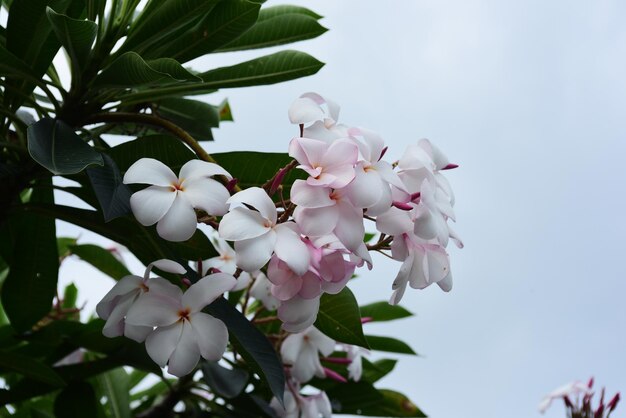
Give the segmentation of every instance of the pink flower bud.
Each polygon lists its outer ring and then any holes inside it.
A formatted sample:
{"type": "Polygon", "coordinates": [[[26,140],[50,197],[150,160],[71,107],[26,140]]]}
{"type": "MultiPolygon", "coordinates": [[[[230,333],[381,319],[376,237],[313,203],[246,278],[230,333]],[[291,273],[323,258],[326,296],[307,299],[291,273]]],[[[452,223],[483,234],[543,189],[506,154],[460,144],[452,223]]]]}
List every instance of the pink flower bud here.
{"type": "Polygon", "coordinates": [[[448,164],[440,170],[447,170],[456,168],[460,167],[456,164],[455,164],[449,163],[451,164],[448,164]]]}
{"type": "Polygon", "coordinates": [[[401,210],[409,211],[413,209],[414,208],[410,205],[409,204],[397,201],[395,201],[391,204],[395,207],[401,210]]]}
{"type": "Polygon", "coordinates": [[[606,406],[609,413],[613,411],[616,407],[616,406],[620,399],[620,394],[619,392],[614,395],[614,396],[607,404],[606,406]]]}
{"type": "Polygon", "coordinates": [[[230,180],[229,180],[225,186],[228,191],[228,192],[232,194],[233,191],[238,182],[238,179],[234,178],[230,180]]]}
{"type": "Polygon", "coordinates": [[[320,360],[330,363],[339,364],[351,364],[352,360],[348,358],[336,357],[324,357],[320,360]]]}
{"type": "Polygon", "coordinates": [[[343,383],[347,383],[347,380],[342,376],[336,372],[332,370],[325,367],[323,367],[326,377],[337,381],[343,383]]]}
{"type": "Polygon", "coordinates": [[[564,396],[563,399],[564,402],[567,408],[573,408],[574,405],[572,403],[568,396],[564,396]]]}
{"type": "Polygon", "coordinates": [[[182,278],[181,280],[183,284],[187,287],[191,286],[192,285],[191,281],[187,278],[182,278]]]}
{"type": "Polygon", "coordinates": [[[361,323],[363,324],[374,321],[372,317],[362,317],[361,319],[361,323]]]}

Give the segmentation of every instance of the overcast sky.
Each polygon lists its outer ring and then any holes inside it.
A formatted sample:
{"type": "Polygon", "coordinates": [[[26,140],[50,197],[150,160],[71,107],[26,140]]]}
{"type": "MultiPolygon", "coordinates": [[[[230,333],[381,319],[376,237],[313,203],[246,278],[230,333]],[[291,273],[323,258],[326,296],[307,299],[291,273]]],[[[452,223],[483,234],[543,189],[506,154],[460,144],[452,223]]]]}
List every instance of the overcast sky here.
{"type": "MultiPolygon", "coordinates": [[[[326,17],[321,21],[331,30],[320,38],[292,46],[328,63],[317,75],[285,84],[221,92],[206,99],[215,103],[228,96],[236,121],[215,132],[216,142],[207,146],[210,152],[234,150],[284,151],[295,132],[285,116],[288,105],[303,91],[316,91],[342,104],[341,122],[372,128],[382,134],[389,146],[388,159],[396,159],[408,144],[427,136],[461,167],[447,174],[456,194],[457,230],[464,240],[465,249],[450,248],[455,284],[451,293],[442,293],[437,286],[421,291],[409,290],[401,303],[418,316],[382,326],[366,325],[367,333],[393,335],[408,341],[421,357],[402,357],[398,367],[380,386],[403,391],[434,418],[479,417],[525,418],[539,416],[537,405],[543,395],[561,384],[593,376],[611,392],[626,389],[624,317],[625,313],[626,269],[624,261],[626,150],[626,4],[622,1],[567,1],[423,0],[386,2],[357,0],[291,1],[286,3],[306,5],[326,17]]],[[[362,303],[387,299],[399,264],[378,258],[373,272],[363,272],[352,288],[362,303]]],[[[87,294],[96,297],[107,291],[112,283],[73,260],[62,267],[63,281],[78,280],[91,286],[87,294]]],[[[203,70],[259,56],[259,50],[251,53],[223,54],[194,62],[195,69],[203,70]]],[[[544,416],[565,417],[559,402],[544,416]]],[[[73,234],[77,230],[61,224],[60,234],[73,234]]],[[[626,417],[625,404],[612,417],[626,417]]],[[[83,233],[84,243],[93,237],[83,233]]]]}

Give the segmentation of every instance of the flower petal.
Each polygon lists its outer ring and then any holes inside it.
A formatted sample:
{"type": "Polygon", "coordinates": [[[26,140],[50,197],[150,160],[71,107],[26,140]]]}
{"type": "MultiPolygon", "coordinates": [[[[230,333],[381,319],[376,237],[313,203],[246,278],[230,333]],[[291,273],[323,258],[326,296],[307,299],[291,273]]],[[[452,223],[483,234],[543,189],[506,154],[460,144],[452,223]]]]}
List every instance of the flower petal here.
{"type": "Polygon", "coordinates": [[[265,219],[270,220],[274,224],[276,223],[277,215],[275,204],[263,189],[259,187],[251,187],[242,191],[241,191],[230,197],[227,201],[231,205],[235,203],[243,203],[251,206],[258,210],[265,219]]]}
{"type": "Polygon", "coordinates": [[[210,361],[216,361],[220,359],[226,349],[228,341],[228,329],[222,321],[202,312],[197,312],[192,315],[190,322],[194,330],[196,341],[202,357],[210,361]]]}
{"type": "MultiPolygon", "coordinates": [[[[291,229],[286,222],[277,226],[273,229],[276,233],[276,240],[274,248],[277,257],[286,263],[292,271],[299,275],[303,275],[308,270],[310,261],[310,255],[307,246],[301,239],[300,234],[291,229]]],[[[291,224],[295,226],[292,222],[291,224]]]]}
{"type": "Polygon", "coordinates": [[[183,185],[184,191],[179,192],[186,197],[193,207],[203,210],[210,215],[214,215],[221,216],[227,213],[227,206],[226,202],[230,196],[228,191],[221,183],[209,178],[194,178],[185,181],[183,185]]]}
{"type": "Polygon", "coordinates": [[[150,158],[141,158],[129,167],[124,176],[123,183],[128,184],[133,184],[137,183],[142,184],[149,184],[168,187],[177,182],[178,179],[172,170],[160,161],[150,158]]]}
{"type": "Polygon", "coordinates": [[[148,275],[151,270],[153,266],[165,272],[179,274],[184,274],[187,270],[180,264],[172,260],[166,259],[160,259],[150,263],[147,267],[146,272],[148,275]]]}
{"type": "Polygon", "coordinates": [[[232,241],[238,241],[252,239],[256,238],[268,233],[272,227],[265,225],[266,221],[260,213],[243,207],[236,207],[224,216],[221,221],[219,227],[219,234],[221,238],[232,241]]]}
{"type": "Polygon", "coordinates": [[[180,181],[187,181],[191,179],[206,178],[217,175],[222,175],[232,180],[232,176],[223,168],[217,164],[196,159],[189,161],[182,166],[179,175],[180,181]]]}
{"type": "Polygon", "coordinates": [[[336,225],[339,219],[339,211],[336,204],[328,207],[314,208],[310,209],[302,207],[297,207],[294,212],[294,218],[304,235],[306,235],[314,237],[326,235],[332,232],[336,225]]]}
{"type": "Polygon", "coordinates": [[[133,340],[140,343],[145,341],[147,337],[153,330],[153,328],[149,326],[138,326],[129,324],[125,324],[124,331],[124,336],[133,340]]]}
{"type": "Polygon", "coordinates": [[[180,339],[183,329],[183,322],[177,322],[169,326],[159,327],[148,336],[145,343],[147,352],[154,362],[161,367],[165,366],[168,360],[174,351],[180,339]]]}
{"type": "Polygon", "coordinates": [[[312,327],[307,333],[309,340],[317,349],[321,354],[325,356],[329,356],[334,350],[336,344],[334,340],[324,334],[316,328],[312,327]]]}
{"type": "Polygon", "coordinates": [[[290,194],[291,200],[294,204],[307,208],[315,208],[335,205],[335,201],[329,197],[332,191],[331,188],[311,186],[304,180],[296,180],[293,184],[290,194]]]}
{"type": "Polygon", "coordinates": [[[145,226],[151,225],[162,219],[171,207],[176,197],[176,192],[173,192],[169,187],[155,186],[151,186],[133,194],[130,199],[130,203],[133,214],[140,223],[145,226]]]}
{"type": "Polygon", "coordinates": [[[106,322],[102,332],[104,336],[111,338],[123,335],[124,331],[124,318],[135,300],[137,294],[131,293],[127,293],[118,300],[106,322]]]}
{"type": "Polygon", "coordinates": [[[315,322],[319,308],[320,298],[304,299],[297,296],[290,300],[282,302],[277,311],[278,316],[283,322],[282,328],[289,332],[299,332],[303,331],[315,322]]]}
{"type": "Polygon", "coordinates": [[[383,187],[388,187],[382,180],[379,174],[374,170],[365,167],[360,163],[355,169],[355,176],[353,181],[348,184],[344,190],[352,203],[355,207],[364,208],[368,208],[374,205],[381,199],[383,192],[383,187]]]}
{"type": "Polygon", "coordinates": [[[99,317],[106,320],[110,315],[120,297],[130,292],[139,292],[140,287],[142,280],[139,276],[130,275],[124,277],[116,283],[113,287],[96,306],[96,311],[99,317]]]}
{"type": "Polygon", "coordinates": [[[295,334],[290,334],[283,342],[281,346],[281,357],[284,363],[287,364],[292,365],[296,363],[302,347],[304,334],[302,333],[295,334]]]}
{"type": "Polygon", "coordinates": [[[307,97],[300,97],[293,102],[289,108],[288,113],[291,123],[296,124],[305,124],[313,121],[320,120],[324,117],[324,113],[320,106],[313,100],[307,97]]]}
{"type": "Polygon", "coordinates": [[[319,140],[308,138],[298,137],[292,139],[289,146],[289,155],[296,159],[301,165],[312,168],[317,168],[320,164],[326,151],[328,150],[329,146],[326,142],[319,140]]]}
{"type": "Polygon", "coordinates": [[[197,364],[200,358],[200,353],[194,330],[189,322],[185,321],[184,320],[179,341],[170,357],[168,364],[168,371],[169,373],[179,377],[189,374],[197,364]]]}
{"type": "Polygon", "coordinates": [[[232,275],[224,273],[216,273],[205,277],[189,287],[182,297],[182,306],[191,308],[191,312],[198,312],[228,291],[232,289],[236,284],[237,280],[232,275]]]}
{"type": "Polygon", "coordinates": [[[392,206],[389,210],[377,216],[376,221],[376,226],[377,230],[391,236],[398,236],[410,231],[415,227],[411,219],[408,211],[404,211],[392,206]]]}
{"type": "Polygon", "coordinates": [[[336,206],[339,208],[339,220],[334,230],[335,234],[348,250],[352,251],[356,251],[362,242],[365,233],[362,215],[362,211],[353,207],[352,205],[346,202],[342,202],[336,206]]]}
{"type": "Polygon", "coordinates": [[[179,316],[178,312],[181,308],[180,301],[173,300],[170,296],[154,292],[147,292],[137,299],[129,310],[126,317],[126,322],[132,325],[151,326],[167,326],[179,321],[179,316]]]}
{"type": "Polygon", "coordinates": [[[192,237],[197,227],[197,219],[196,214],[192,207],[190,202],[180,193],[178,193],[171,208],[157,224],[157,233],[163,238],[170,241],[178,242],[187,240],[192,237]]]}
{"type": "Polygon", "coordinates": [[[276,241],[276,234],[272,229],[268,233],[254,238],[235,242],[236,260],[237,266],[243,270],[249,272],[257,271],[267,263],[273,254],[276,241]]]}

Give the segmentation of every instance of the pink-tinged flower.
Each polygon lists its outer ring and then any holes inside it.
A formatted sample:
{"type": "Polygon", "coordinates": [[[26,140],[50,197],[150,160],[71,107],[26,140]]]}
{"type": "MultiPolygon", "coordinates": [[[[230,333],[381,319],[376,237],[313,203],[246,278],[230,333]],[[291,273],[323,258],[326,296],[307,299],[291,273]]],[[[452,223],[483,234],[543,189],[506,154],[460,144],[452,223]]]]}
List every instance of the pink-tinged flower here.
{"type": "Polygon", "coordinates": [[[354,179],[355,175],[354,165],[356,164],[358,156],[358,149],[355,143],[349,139],[339,139],[329,143],[320,140],[307,138],[295,138],[290,142],[289,149],[289,155],[295,159],[301,164],[297,167],[302,169],[308,173],[310,177],[306,180],[309,185],[337,188],[341,188],[347,185],[354,179]]]}
{"type": "Polygon", "coordinates": [[[220,183],[210,177],[217,175],[221,175],[231,178],[230,174],[219,165],[198,160],[191,160],[182,166],[178,176],[168,167],[159,161],[151,158],[142,158],[133,164],[124,175],[123,183],[130,184],[136,183],[152,185],[130,196],[130,202],[133,213],[137,219],[142,225],[147,226],[157,223],[157,232],[163,238],[172,241],[184,241],[190,238],[197,228],[197,219],[194,208],[202,210],[211,215],[222,215],[227,212],[226,200],[230,197],[227,189],[220,183]]]}
{"type": "Polygon", "coordinates": [[[290,370],[290,374],[294,379],[300,383],[306,383],[315,376],[321,378],[325,377],[324,369],[320,362],[320,353],[324,356],[328,356],[334,351],[335,341],[331,339],[314,327],[310,327],[302,332],[289,335],[283,342],[281,348],[281,356],[284,363],[292,366],[290,370]]]}
{"type": "Polygon", "coordinates": [[[274,297],[271,290],[272,288],[272,284],[264,273],[260,272],[255,279],[255,281],[250,290],[250,295],[255,299],[261,302],[266,309],[270,311],[273,311],[277,309],[280,303],[280,301],[274,297]]]}
{"type": "Polygon", "coordinates": [[[575,381],[558,388],[544,397],[544,398],[539,405],[539,410],[542,414],[548,409],[551,404],[553,400],[565,398],[574,396],[582,394],[591,394],[591,389],[584,383],[580,381],[575,381]]]}
{"type": "Polygon", "coordinates": [[[168,372],[177,376],[182,376],[191,372],[198,363],[200,356],[211,361],[218,361],[222,356],[228,343],[228,330],[222,321],[202,312],[203,308],[211,303],[225,292],[231,290],[236,283],[235,277],[224,273],[216,273],[203,278],[188,288],[184,295],[180,289],[174,295],[168,295],[149,292],[133,304],[127,315],[127,322],[134,325],[157,327],[146,339],[146,348],[149,355],[161,368],[168,364],[168,372]]]}
{"type": "Polygon", "coordinates": [[[143,342],[152,330],[151,326],[141,326],[129,324],[125,320],[127,314],[132,305],[144,295],[149,292],[153,294],[174,295],[181,290],[168,281],[159,277],[149,279],[150,271],[155,267],[165,272],[181,274],[186,272],[185,268],[174,261],[164,259],[148,264],[143,277],[131,275],[121,278],[96,306],[96,311],[99,317],[106,320],[103,330],[103,335],[111,338],[123,335],[138,342],[143,342]]]}
{"type": "Polygon", "coordinates": [[[362,245],[364,235],[363,214],[361,209],[354,206],[343,189],[333,189],[326,187],[315,187],[302,180],[295,180],[291,190],[291,201],[297,205],[293,215],[296,222],[304,234],[310,237],[321,237],[333,233],[349,251],[355,252],[362,245]]]}
{"type": "Polygon", "coordinates": [[[338,120],[340,108],[336,103],[331,100],[325,98],[319,94],[310,92],[303,94],[293,102],[288,111],[290,121],[294,124],[306,124],[317,121],[329,120],[334,123],[338,120]],[[327,109],[322,108],[325,104],[327,109]]]}
{"type": "Polygon", "coordinates": [[[358,147],[360,155],[359,161],[355,168],[355,178],[346,188],[346,193],[355,206],[367,209],[367,214],[374,217],[390,208],[392,201],[390,184],[401,190],[406,191],[405,187],[398,175],[394,171],[390,163],[382,160],[386,148],[382,139],[377,133],[361,128],[352,128],[348,131],[358,147]]]}
{"type": "Polygon", "coordinates": [[[315,323],[319,309],[320,301],[320,297],[310,299],[306,299],[296,296],[281,303],[277,310],[277,315],[282,323],[282,329],[293,333],[303,331],[315,323]]]}
{"type": "MultiPolygon", "coordinates": [[[[325,392],[321,391],[317,394],[304,396],[287,388],[284,394],[284,406],[275,398],[271,399],[270,406],[275,412],[278,417],[283,418],[318,418],[322,415],[322,418],[331,418],[332,414],[332,408],[329,400],[325,392]]],[[[296,386],[297,382],[289,382],[290,386],[296,386]]]]}
{"type": "Polygon", "coordinates": [[[277,212],[274,203],[263,189],[255,186],[234,194],[227,202],[231,204],[231,209],[222,219],[219,226],[219,234],[224,239],[235,242],[236,262],[241,269],[250,272],[257,271],[269,261],[273,253],[287,264],[294,271],[304,275],[309,266],[309,253],[305,245],[301,240],[300,234],[296,224],[292,222],[277,224],[277,212]],[[238,204],[242,205],[234,207],[238,204]]]}

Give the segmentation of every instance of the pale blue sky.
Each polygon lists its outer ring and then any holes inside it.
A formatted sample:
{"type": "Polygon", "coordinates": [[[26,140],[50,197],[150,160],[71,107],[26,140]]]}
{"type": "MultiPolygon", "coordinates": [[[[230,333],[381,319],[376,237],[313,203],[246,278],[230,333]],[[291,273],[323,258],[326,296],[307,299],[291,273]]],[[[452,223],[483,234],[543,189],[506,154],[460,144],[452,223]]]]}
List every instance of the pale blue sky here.
{"type": "MultiPolygon", "coordinates": [[[[433,418],[482,417],[526,418],[540,416],[536,407],[543,394],[568,381],[595,376],[598,383],[606,385],[610,393],[626,389],[624,320],[626,316],[626,269],[624,261],[626,150],[626,3],[618,1],[555,1],[433,0],[383,2],[347,0],[268,1],[306,5],[326,17],[322,22],[331,30],[320,38],[294,45],[328,63],[316,76],[283,84],[242,90],[228,90],[207,99],[215,103],[228,96],[237,122],[218,130],[208,151],[244,150],[285,151],[294,129],[286,119],[286,107],[303,91],[318,91],[342,104],[341,121],[378,130],[389,144],[389,159],[399,156],[407,144],[427,136],[461,167],[448,175],[457,195],[457,230],[467,244],[464,250],[450,248],[455,284],[449,295],[435,287],[422,291],[408,291],[402,304],[418,316],[382,326],[366,325],[373,334],[387,333],[407,340],[423,357],[403,357],[396,371],[382,381],[382,386],[402,390],[433,418]]],[[[375,269],[358,279],[353,288],[363,303],[387,298],[399,264],[376,258],[375,269]]],[[[255,53],[225,54],[197,61],[196,69],[229,64],[260,55],[255,53]]],[[[63,267],[64,281],[83,275],[83,267],[72,261],[63,267]]],[[[95,298],[111,284],[101,279],[91,288],[95,298]]],[[[545,414],[549,418],[565,417],[560,403],[545,414]]],[[[621,405],[614,417],[626,417],[626,405],[621,405]]]]}

